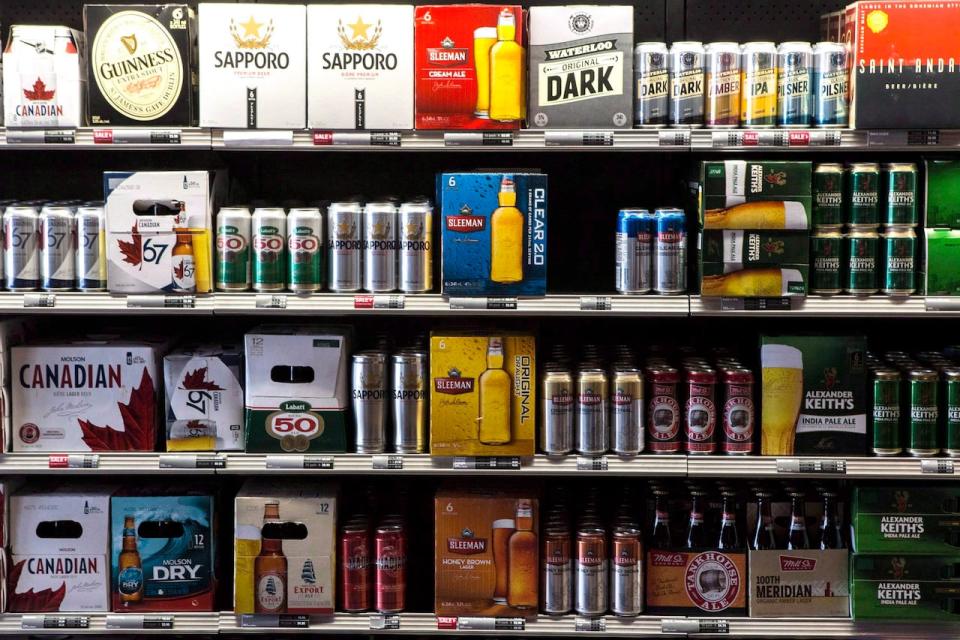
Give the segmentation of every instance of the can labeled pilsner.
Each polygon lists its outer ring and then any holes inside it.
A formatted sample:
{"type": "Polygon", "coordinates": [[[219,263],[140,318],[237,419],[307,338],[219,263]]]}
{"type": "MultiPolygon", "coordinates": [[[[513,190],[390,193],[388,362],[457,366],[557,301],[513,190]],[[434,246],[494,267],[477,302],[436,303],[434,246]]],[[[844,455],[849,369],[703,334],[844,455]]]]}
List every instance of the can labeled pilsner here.
{"type": "Polygon", "coordinates": [[[898,370],[891,369],[878,369],[872,373],[871,433],[872,443],[871,449],[873,454],[879,456],[892,456],[901,454],[903,450],[900,440],[900,396],[901,376],[898,370]]]}
{"type": "Polygon", "coordinates": [[[917,166],[913,163],[889,163],[884,166],[884,200],[882,220],[883,224],[888,227],[904,227],[911,228],[916,226],[918,222],[917,205],[917,166]]]}
{"type": "Polygon", "coordinates": [[[635,126],[639,128],[658,128],[666,126],[669,122],[670,110],[669,94],[670,90],[669,51],[666,44],[661,42],[643,42],[636,45],[634,57],[636,90],[635,107],[635,126]]]}
{"type": "Polygon", "coordinates": [[[250,254],[252,216],[248,208],[242,207],[223,207],[218,212],[216,222],[216,258],[217,262],[216,289],[223,291],[243,291],[249,289],[251,279],[250,254]]]}
{"type": "Polygon", "coordinates": [[[705,46],[705,72],[706,88],[705,121],[706,127],[719,128],[727,128],[740,126],[740,93],[741,85],[739,44],[732,42],[715,42],[705,46]]]}
{"type": "Polygon", "coordinates": [[[818,228],[828,227],[839,229],[844,223],[844,180],[845,172],[842,164],[836,163],[821,163],[816,165],[813,176],[813,227],[818,228]]]}
{"type": "Polygon", "coordinates": [[[685,41],[674,43],[670,49],[669,58],[670,86],[670,123],[675,126],[698,128],[703,126],[704,120],[704,48],[701,42],[685,41]]]}
{"type": "Polygon", "coordinates": [[[872,294],[878,292],[877,262],[879,251],[879,235],[875,230],[867,229],[855,229],[846,235],[844,240],[847,272],[844,281],[844,291],[851,294],[862,295],[872,294]]]}
{"type": "Polygon", "coordinates": [[[252,214],[251,232],[253,253],[252,258],[252,273],[253,289],[257,291],[282,291],[286,283],[286,215],[283,208],[256,208],[252,214]]]}
{"type": "Polygon", "coordinates": [[[939,416],[939,407],[938,396],[939,378],[936,371],[928,369],[914,369],[909,372],[909,405],[910,409],[909,426],[908,453],[913,456],[920,457],[936,456],[940,451],[938,434],[939,416]]]}
{"type": "Polygon", "coordinates": [[[319,208],[291,208],[287,217],[287,249],[288,263],[287,276],[289,290],[297,292],[312,292],[320,290],[323,284],[323,265],[324,261],[323,250],[323,220],[319,208]]]}
{"type": "Polygon", "coordinates": [[[887,228],[882,234],[882,250],[883,258],[882,281],[882,292],[888,295],[901,296],[913,294],[916,290],[916,274],[915,276],[917,241],[916,234],[912,228],[887,228]]]}
{"type": "Polygon", "coordinates": [[[773,42],[750,42],[741,46],[741,126],[752,128],[768,128],[776,125],[777,113],[777,48],[773,42]]]}
{"type": "Polygon", "coordinates": [[[783,42],[778,47],[778,94],[777,118],[778,126],[786,128],[802,128],[811,126],[813,110],[812,77],[812,48],[808,42],[783,42]]]}
{"type": "Polygon", "coordinates": [[[818,42],[813,48],[814,90],[816,94],[814,101],[814,122],[817,127],[830,128],[847,127],[849,120],[849,82],[848,55],[844,44],[833,42],[818,42]]]}
{"type": "Polygon", "coordinates": [[[811,236],[811,293],[824,295],[840,293],[844,289],[842,264],[843,244],[843,236],[838,230],[826,229],[818,229],[811,236]]]}

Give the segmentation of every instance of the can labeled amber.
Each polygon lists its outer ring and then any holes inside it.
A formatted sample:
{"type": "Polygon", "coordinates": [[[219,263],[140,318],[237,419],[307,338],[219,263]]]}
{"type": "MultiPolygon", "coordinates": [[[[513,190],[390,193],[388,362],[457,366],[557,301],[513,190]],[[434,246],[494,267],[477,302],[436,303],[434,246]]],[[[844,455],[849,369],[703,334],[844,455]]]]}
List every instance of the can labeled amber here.
{"type": "Polygon", "coordinates": [[[739,44],[732,42],[716,42],[705,45],[706,96],[705,111],[705,123],[707,127],[720,128],[728,128],[740,126],[740,63],[739,44]]]}

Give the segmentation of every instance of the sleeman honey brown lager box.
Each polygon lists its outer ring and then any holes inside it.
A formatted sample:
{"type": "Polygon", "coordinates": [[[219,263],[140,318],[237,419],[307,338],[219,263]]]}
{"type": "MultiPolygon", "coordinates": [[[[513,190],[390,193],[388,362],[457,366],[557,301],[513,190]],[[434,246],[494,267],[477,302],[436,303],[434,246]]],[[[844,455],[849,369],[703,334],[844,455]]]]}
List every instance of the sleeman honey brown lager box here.
{"type": "Polygon", "coordinates": [[[960,554],[960,488],[949,484],[926,484],[922,486],[901,484],[895,485],[854,487],[851,520],[854,530],[854,547],[857,552],[900,553],[960,554]]]}
{"type": "Polygon", "coordinates": [[[897,553],[879,554],[854,553],[851,562],[851,585],[852,615],[854,620],[876,619],[960,621],[960,573],[956,570],[960,560],[958,555],[914,555],[897,553]]]}

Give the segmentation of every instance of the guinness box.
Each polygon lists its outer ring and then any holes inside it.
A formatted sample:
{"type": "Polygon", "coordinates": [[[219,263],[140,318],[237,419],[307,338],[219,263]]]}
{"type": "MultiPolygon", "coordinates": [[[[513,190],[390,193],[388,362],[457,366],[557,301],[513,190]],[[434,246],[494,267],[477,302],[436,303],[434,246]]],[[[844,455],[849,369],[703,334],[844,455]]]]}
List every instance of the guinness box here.
{"type": "Polygon", "coordinates": [[[960,554],[960,488],[945,484],[919,486],[906,484],[895,485],[854,487],[851,520],[854,530],[854,547],[857,552],[960,554]]]}
{"type": "Polygon", "coordinates": [[[851,594],[853,620],[871,619],[930,620],[960,622],[960,556],[953,555],[933,556],[929,555],[883,554],[868,554],[854,553],[851,562],[851,594]]]}
{"type": "Polygon", "coordinates": [[[194,54],[196,43],[196,16],[187,4],[138,5],[115,5],[84,5],[84,29],[87,39],[88,110],[90,125],[163,126],[189,126],[195,124],[196,96],[196,75],[194,67],[194,54]]]}

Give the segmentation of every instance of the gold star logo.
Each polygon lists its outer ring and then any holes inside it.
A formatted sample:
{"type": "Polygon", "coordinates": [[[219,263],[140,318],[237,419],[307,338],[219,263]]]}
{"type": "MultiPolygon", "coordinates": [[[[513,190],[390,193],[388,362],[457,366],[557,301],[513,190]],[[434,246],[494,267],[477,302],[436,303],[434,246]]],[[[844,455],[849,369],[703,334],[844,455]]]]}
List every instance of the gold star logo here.
{"type": "Polygon", "coordinates": [[[259,37],[259,31],[262,26],[262,23],[257,23],[252,15],[247,22],[239,24],[244,30],[244,37],[251,37],[255,38],[259,37]]]}
{"type": "Polygon", "coordinates": [[[364,23],[362,17],[358,16],[357,21],[353,24],[347,24],[353,32],[353,40],[361,37],[365,40],[369,40],[368,29],[373,25],[366,23],[364,23]]]}

